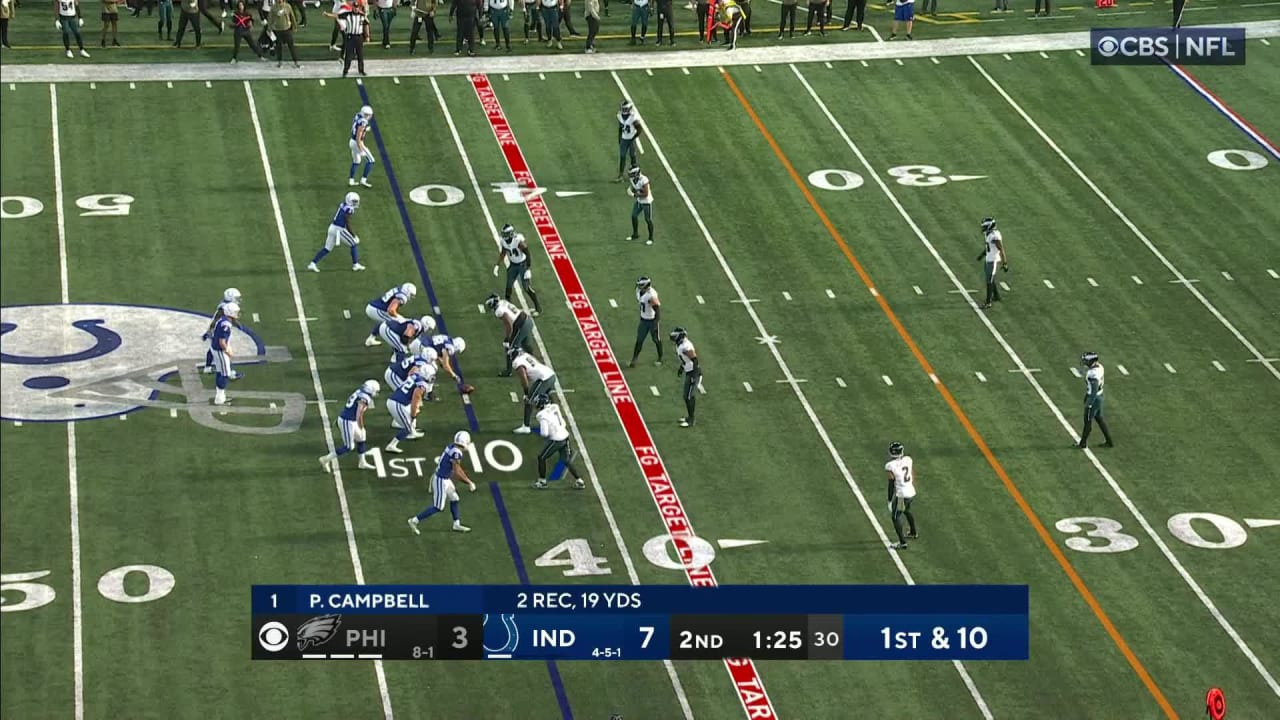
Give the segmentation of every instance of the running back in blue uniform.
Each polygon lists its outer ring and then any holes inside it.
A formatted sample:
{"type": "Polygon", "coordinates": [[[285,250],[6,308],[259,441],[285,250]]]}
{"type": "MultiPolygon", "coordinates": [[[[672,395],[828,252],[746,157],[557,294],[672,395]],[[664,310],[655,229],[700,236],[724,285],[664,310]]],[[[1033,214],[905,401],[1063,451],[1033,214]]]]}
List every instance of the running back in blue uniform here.
{"type": "Polygon", "coordinates": [[[319,458],[320,465],[327,471],[331,471],[337,462],[338,458],[354,450],[359,454],[358,467],[362,469],[376,469],[367,456],[366,431],[363,420],[363,414],[372,406],[374,398],[380,389],[376,381],[368,380],[349,395],[339,413],[336,421],[343,443],[333,451],[319,458]]]}
{"type": "Polygon", "coordinates": [[[319,250],[308,265],[307,269],[319,273],[318,263],[340,244],[347,245],[350,249],[352,260],[352,269],[357,271],[365,269],[359,262],[358,244],[359,239],[352,221],[353,214],[359,208],[360,200],[358,193],[348,192],[336,209],[327,230],[324,246],[319,250]]]}
{"type": "Polygon", "coordinates": [[[455,464],[461,462],[463,455],[463,449],[454,443],[450,443],[442,453],[434,477],[445,479],[452,479],[455,464]]]}

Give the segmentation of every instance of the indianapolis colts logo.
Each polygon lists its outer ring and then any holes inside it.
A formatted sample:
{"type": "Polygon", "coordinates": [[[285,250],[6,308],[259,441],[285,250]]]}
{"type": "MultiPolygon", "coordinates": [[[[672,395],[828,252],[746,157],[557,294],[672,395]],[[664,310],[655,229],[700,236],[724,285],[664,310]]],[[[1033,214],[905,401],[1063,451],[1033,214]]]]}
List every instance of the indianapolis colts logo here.
{"type": "Polygon", "coordinates": [[[518,648],[519,640],[519,631],[514,618],[515,614],[496,614],[502,625],[502,631],[497,627],[496,622],[493,630],[488,629],[490,619],[493,615],[486,614],[483,623],[485,630],[485,637],[484,650],[489,653],[510,656],[518,648]],[[495,647],[491,648],[491,640],[495,647]]]}
{"type": "MultiPolygon", "coordinates": [[[[200,341],[210,322],[208,315],[171,308],[107,304],[8,305],[0,309],[0,419],[9,421],[52,422],[78,421],[121,415],[148,404],[159,392],[153,383],[162,382],[181,365],[201,365],[207,343],[200,341]]],[[[263,360],[266,349],[254,335],[237,329],[231,337],[231,350],[238,364],[263,360]]]]}

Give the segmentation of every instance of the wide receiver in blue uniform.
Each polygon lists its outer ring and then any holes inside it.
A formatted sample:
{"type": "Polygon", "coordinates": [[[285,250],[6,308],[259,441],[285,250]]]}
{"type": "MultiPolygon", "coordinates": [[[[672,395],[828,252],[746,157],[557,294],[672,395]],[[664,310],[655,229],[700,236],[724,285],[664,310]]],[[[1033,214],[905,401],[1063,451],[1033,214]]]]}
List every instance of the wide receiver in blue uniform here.
{"type": "Polygon", "coordinates": [[[318,458],[323,469],[328,472],[333,470],[338,458],[354,449],[359,455],[358,469],[375,469],[376,466],[369,462],[366,456],[367,449],[364,416],[380,389],[379,383],[371,379],[366,381],[348,397],[337,419],[337,423],[342,439],[342,444],[336,450],[318,458]]]}
{"type": "Polygon", "coordinates": [[[355,192],[348,192],[338,207],[328,229],[325,242],[323,248],[316,253],[311,262],[307,265],[307,269],[314,272],[319,272],[318,263],[324,259],[339,243],[349,246],[352,260],[352,271],[361,271],[366,268],[359,261],[358,245],[360,240],[352,224],[352,216],[359,207],[360,203],[360,196],[355,192]]]}
{"type": "Polygon", "coordinates": [[[435,514],[444,510],[447,503],[453,518],[452,531],[465,533],[470,532],[470,528],[461,524],[459,509],[459,498],[453,481],[455,477],[466,483],[471,492],[475,492],[476,486],[462,467],[462,459],[465,451],[471,444],[470,433],[460,430],[438,459],[438,465],[432,479],[433,504],[408,520],[408,524],[415,534],[420,534],[419,523],[435,514]]]}
{"type": "Polygon", "coordinates": [[[348,182],[350,186],[357,185],[356,173],[360,163],[364,161],[364,169],[359,182],[361,186],[372,187],[368,179],[375,162],[373,155],[367,146],[366,137],[371,127],[371,120],[373,116],[373,109],[367,105],[361,107],[352,122],[349,143],[349,148],[351,152],[351,163],[348,182]]]}

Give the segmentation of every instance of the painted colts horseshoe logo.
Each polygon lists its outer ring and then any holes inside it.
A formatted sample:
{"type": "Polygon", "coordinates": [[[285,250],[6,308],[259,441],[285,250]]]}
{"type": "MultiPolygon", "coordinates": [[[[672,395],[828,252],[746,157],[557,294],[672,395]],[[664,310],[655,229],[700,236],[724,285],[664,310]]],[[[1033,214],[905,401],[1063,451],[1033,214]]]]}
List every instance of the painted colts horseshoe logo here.
{"type": "MultiPolygon", "coordinates": [[[[115,351],[122,345],[122,339],[119,334],[103,326],[105,319],[91,319],[72,322],[72,326],[89,334],[96,340],[94,346],[79,352],[60,355],[44,356],[24,356],[14,355],[0,351],[0,363],[26,365],[47,365],[88,361],[115,351]]],[[[18,329],[18,324],[8,322],[0,323],[0,337],[18,329]]]]}

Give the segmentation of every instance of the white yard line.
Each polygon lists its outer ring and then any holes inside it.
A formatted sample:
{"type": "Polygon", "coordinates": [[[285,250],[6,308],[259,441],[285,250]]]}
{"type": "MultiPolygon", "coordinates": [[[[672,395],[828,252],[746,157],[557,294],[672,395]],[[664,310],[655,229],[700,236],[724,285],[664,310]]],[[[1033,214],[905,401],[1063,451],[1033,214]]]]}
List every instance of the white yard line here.
{"type": "MultiPolygon", "coordinates": [[[[809,401],[800,384],[778,349],[777,343],[765,343],[784,376],[784,380],[792,389],[804,411],[860,506],[867,520],[878,536],[892,561],[907,584],[914,585],[915,581],[898,552],[890,550],[891,543],[875,512],[835,446],[827,430],[809,401]]],[[[703,237],[755,326],[760,337],[771,337],[747,295],[661,148],[651,123],[646,128],[651,147],[670,178],[673,186],[690,212],[703,237]]],[[[984,718],[989,720],[993,717],[987,704],[962,662],[952,661],[984,718]]],[[[634,101],[617,73],[610,74],[625,99],[634,101]]],[[[871,175],[879,178],[873,169],[871,175]]]]}
{"type": "MultiPolygon", "coordinates": [[[[1210,313],[1221,324],[1248,350],[1250,354],[1268,370],[1276,380],[1280,380],[1280,368],[1266,358],[1252,342],[1248,340],[1166,256],[1059,146],[1021,106],[1005,90],[975,58],[969,57],[969,62],[1010,106],[1074,173],[1148,249],[1159,261],[1210,313]]],[[[1270,683],[1276,694],[1280,696],[1280,686],[1272,678],[1270,683]]]]}
{"type": "MultiPolygon", "coordinates": [[[[1280,686],[1230,623],[1174,554],[1166,543],[1091,449],[1082,452],[1180,576],[1277,695],[1280,695],[1280,686]]],[[[963,287],[960,280],[858,147],[797,67],[792,65],[793,72],[848,147],[864,166],[870,176],[957,289],[963,287]]],[[[962,294],[976,316],[1006,353],[1070,437],[1078,442],[1079,437],[1075,429],[1023,361],[988,317],[968,294],[962,294]]]]}
{"type": "MultiPolygon", "coordinates": [[[[330,429],[331,424],[312,340],[283,216],[262,129],[250,83],[245,81],[244,88],[264,173],[269,198],[283,254],[287,274],[307,360],[327,449],[331,453],[335,449],[330,429]]],[[[357,584],[366,584],[340,465],[332,462],[332,474],[342,516],[349,554],[357,584]]],[[[385,720],[392,720],[394,715],[382,660],[374,660],[374,667],[385,720]]]]}
{"type": "MultiPolygon", "coordinates": [[[[641,585],[640,578],[632,560],[631,553],[618,524],[580,430],[563,389],[557,383],[555,393],[571,432],[577,443],[578,455],[582,460],[593,488],[625,567],[628,578],[633,585],[641,585]]],[[[446,101],[435,78],[431,78],[431,85],[461,159],[493,240],[498,245],[499,232],[484,193],[446,101]]],[[[667,660],[664,664],[685,719],[693,720],[693,713],[681,681],[672,662],[667,660]]],[[[539,329],[535,323],[533,337],[545,363],[554,369],[554,364],[539,329]]],[[[521,305],[527,309],[528,305],[521,288],[517,286],[516,293],[521,305]]]]}
{"type": "MultiPolygon", "coordinates": [[[[83,619],[80,516],[79,511],[77,449],[75,422],[66,422],[71,556],[74,713],[75,720],[83,720],[84,714],[83,619]]],[[[63,177],[60,153],[60,134],[56,85],[49,84],[50,98],[55,197],[55,207],[58,242],[61,303],[69,304],[69,283],[68,254],[65,222],[63,177]]]]}

